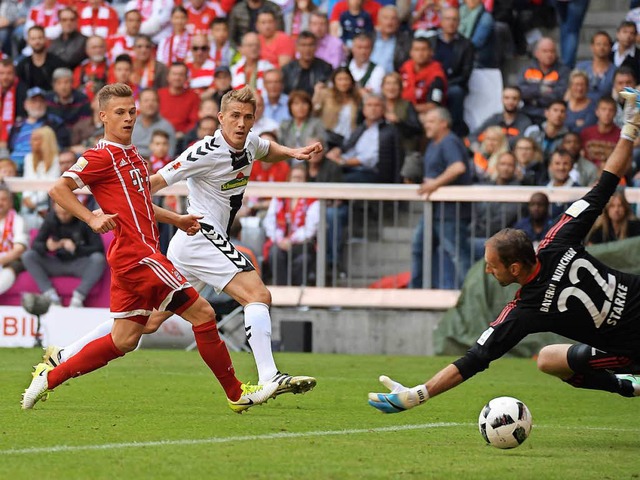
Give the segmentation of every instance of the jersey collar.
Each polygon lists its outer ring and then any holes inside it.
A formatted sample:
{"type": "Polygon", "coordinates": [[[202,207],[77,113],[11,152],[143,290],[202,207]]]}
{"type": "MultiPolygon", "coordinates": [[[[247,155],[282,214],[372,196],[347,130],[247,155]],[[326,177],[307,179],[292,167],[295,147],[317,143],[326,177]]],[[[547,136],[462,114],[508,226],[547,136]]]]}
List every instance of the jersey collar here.
{"type": "Polygon", "coordinates": [[[537,275],[539,274],[541,267],[540,261],[536,258],[536,264],[533,271],[532,272],[525,280],[524,284],[522,285],[525,285],[529,283],[534,280],[537,275]]]}

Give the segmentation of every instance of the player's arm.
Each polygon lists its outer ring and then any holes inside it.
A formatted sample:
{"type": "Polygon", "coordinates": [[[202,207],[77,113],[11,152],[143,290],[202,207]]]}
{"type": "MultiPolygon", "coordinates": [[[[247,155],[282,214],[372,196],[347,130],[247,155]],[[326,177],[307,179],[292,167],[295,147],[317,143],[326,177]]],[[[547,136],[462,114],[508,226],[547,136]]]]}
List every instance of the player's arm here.
{"type": "Polygon", "coordinates": [[[640,91],[626,87],[620,94],[625,100],[623,116],[625,124],[621,132],[620,138],[614,150],[608,158],[603,169],[619,177],[623,176],[629,171],[632,159],[633,143],[640,135],[640,113],[639,109],[640,95],[640,91]]]}
{"type": "MultiPolygon", "coordinates": [[[[152,195],[154,195],[159,191],[168,186],[168,184],[164,177],[158,173],[156,173],[150,176],[150,190],[152,195]]],[[[158,221],[162,221],[158,218],[158,214],[156,211],[156,216],[158,219],[158,221]]],[[[154,204],[154,208],[156,207],[154,204]]]]}
{"type": "Polygon", "coordinates": [[[281,145],[271,140],[270,143],[268,154],[260,159],[262,161],[273,163],[285,160],[290,158],[294,158],[300,160],[308,160],[312,154],[321,152],[323,149],[321,142],[317,142],[311,145],[299,148],[292,148],[281,145]]]}
{"type": "Polygon", "coordinates": [[[181,215],[174,212],[153,204],[154,213],[157,221],[163,223],[172,225],[184,231],[191,236],[196,234],[200,229],[199,219],[203,218],[202,216],[194,215],[193,214],[181,215]]]}
{"type": "Polygon", "coordinates": [[[95,214],[88,209],[81,203],[73,192],[78,186],[75,180],[69,177],[62,177],[58,179],[49,191],[50,197],[63,208],[67,211],[87,224],[96,233],[105,233],[116,228],[115,218],[118,214],[106,214],[102,212],[95,214]]]}

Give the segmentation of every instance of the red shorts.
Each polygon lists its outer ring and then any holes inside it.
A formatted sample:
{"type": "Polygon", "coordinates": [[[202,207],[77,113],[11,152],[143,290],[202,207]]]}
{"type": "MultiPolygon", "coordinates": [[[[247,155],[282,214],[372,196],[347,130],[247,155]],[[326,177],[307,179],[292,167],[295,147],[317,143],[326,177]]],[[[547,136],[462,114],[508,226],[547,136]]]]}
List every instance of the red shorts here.
{"type": "Polygon", "coordinates": [[[125,271],[116,273],[112,272],[110,296],[110,311],[112,318],[148,317],[153,309],[164,311],[169,305],[174,313],[181,314],[197,300],[199,294],[175,268],[165,256],[158,252],[141,260],[138,265],[125,271]]]}

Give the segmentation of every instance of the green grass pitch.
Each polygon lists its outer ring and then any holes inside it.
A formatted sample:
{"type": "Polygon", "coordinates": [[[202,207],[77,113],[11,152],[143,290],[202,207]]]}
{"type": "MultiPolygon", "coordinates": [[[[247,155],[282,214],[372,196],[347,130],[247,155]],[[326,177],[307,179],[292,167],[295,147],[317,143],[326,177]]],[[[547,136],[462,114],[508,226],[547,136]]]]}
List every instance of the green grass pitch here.
{"type": "MultiPolygon", "coordinates": [[[[115,361],[106,368],[60,386],[45,403],[38,403],[33,411],[20,411],[19,396],[29,382],[31,366],[36,363],[41,352],[28,349],[0,349],[1,392],[0,397],[0,479],[172,479],[176,478],[237,479],[309,479],[379,479],[402,478],[439,479],[640,479],[640,399],[626,399],[612,394],[575,389],[537,371],[533,360],[503,359],[464,384],[418,408],[400,414],[384,415],[366,405],[367,391],[381,391],[377,378],[382,372],[411,387],[450,362],[452,358],[324,355],[280,353],[275,356],[280,367],[286,371],[317,376],[318,387],[306,395],[285,395],[238,416],[226,407],[225,395],[196,352],[144,350],[115,361]],[[478,412],[489,399],[503,395],[515,396],[529,405],[535,423],[530,438],[520,448],[502,451],[485,445],[477,429],[478,412]]],[[[232,355],[240,379],[255,380],[255,369],[251,355],[242,353],[232,355]]]]}

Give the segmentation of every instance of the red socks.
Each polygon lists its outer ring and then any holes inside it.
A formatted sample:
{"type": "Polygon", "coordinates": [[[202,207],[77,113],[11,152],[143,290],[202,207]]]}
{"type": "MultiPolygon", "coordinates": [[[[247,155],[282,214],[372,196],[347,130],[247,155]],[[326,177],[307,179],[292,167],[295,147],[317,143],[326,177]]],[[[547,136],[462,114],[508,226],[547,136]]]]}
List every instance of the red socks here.
{"type": "Polygon", "coordinates": [[[233,401],[237,401],[242,394],[240,381],[235,377],[235,373],[231,359],[225,343],[220,339],[215,321],[211,321],[206,323],[192,328],[194,333],[196,342],[200,355],[212,371],[224,389],[228,398],[233,401]]]}
{"type": "Polygon", "coordinates": [[[53,389],[70,378],[76,377],[93,371],[104,366],[110,361],[124,355],[115,345],[110,333],[102,337],[97,339],[89,343],[79,352],[49,372],[48,377],[48,388],[53,389]]]}

